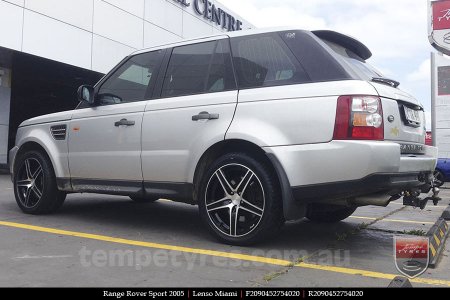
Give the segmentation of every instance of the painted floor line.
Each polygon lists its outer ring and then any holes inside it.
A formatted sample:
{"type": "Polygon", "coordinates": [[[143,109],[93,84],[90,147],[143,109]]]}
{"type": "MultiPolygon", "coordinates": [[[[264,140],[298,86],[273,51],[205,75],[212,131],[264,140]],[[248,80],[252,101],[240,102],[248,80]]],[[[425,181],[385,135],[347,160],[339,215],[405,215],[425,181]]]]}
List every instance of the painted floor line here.
{"type": "MultiPolygon", "coordinates": [[[[436,223],[425,221],[406,220],[394,219],[382,219],[378,221],[383,222],[383,221],[388,222],[395,222],[404,223],[421,224],[433,225],[436,223]]],[[[375,220],[379,219],[374,217],[355,216],[350,216],[350,218],[357,219],[375,220]]]]}
{"type": "MultiPolygon", "coordinates": [[[[139,241],[94,234],[44,227],[26,224],[4,221],[0,221],[0,226],[15,228],[67,236],[83,238],[120,244],[167,250],[189,253],[233,259],[263,263],[287,267],[292,265],[291,261],[278,259],[234,253],[186,247],[169,245],[150,242],[139,241]]],[[[331,266],[302,263],[298,263],[295,267],[318,270],[351,275],[391,280],[397,275],[372,271],[331,266]]],[[[450,287],[450,281],[437,279],[425,278],[416,278],[411,280],[412,282],[433,285],[445,286],[450,287]]]]}
{"type": "MultiPolygon", "coordinates": [[[[297,267],[332,272],[341,273],[339,274],[357,275],[365,277],[376,278],[390,280],[394,279],[398,275],[378,272],[371,271],[358,269],[354,269],[341,267],[321,265],[302,263],[294,265],[297,267]]],[[[435,279],[427,278],[415,278],[410,280],[411,282],[432,285],[446,286],[450,287],[450,281],[446,280],[435,279]]]]}
{"type": "MultiPolygon", "coordinates": [[[[439,205],[433,206],[435,205],[429,204],[431,205],[427,205],[426,208],[435,208],[444,209],[448,207],[448,204],[447,206],[439,205]]],[[[404,206],[404,204],[402,203],[391,202],[389,205],[395,205],[404,206]]]]}

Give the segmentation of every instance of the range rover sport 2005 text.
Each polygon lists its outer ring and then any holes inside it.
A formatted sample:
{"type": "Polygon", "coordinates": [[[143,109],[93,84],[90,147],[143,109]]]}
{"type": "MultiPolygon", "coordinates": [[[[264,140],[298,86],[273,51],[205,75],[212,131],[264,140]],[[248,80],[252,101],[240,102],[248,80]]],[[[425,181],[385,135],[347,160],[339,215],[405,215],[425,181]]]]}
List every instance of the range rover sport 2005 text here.
{"type": "Polygon", "coordinates": [[[68,193],[88,192],[129,196],[133,201],[150,202],[163,198],[198,205],[204,225],[221,241],[232,244],[247,245],[274,235],[286,221],[306,218],[318,222],[337,222],[350,216],[358,206],[371,205],[386,206],[391,201],[403,198],[405,205],[424,206],[429,199],[439,200],[432,176],[437,160],[437,148],[425,146],[424,109],[418,101],[398,88],[399,83],[385,77],[365,61],[372,56],[370,50],[357,40],[333,31],[305,31],[293,29],[243,31],[176,43],[139,51],[127,57],[93,87],[84,85],[78,91],[79,105],[75,110],[38,117],[24,121],[18,129],[15,146],[10,152],[10,163],[15,195],[18,204],[25,213],[40,214],[53,212],[61,206],[68,193]],[[425,192],[427,197],[418,197],[425,192]]]}

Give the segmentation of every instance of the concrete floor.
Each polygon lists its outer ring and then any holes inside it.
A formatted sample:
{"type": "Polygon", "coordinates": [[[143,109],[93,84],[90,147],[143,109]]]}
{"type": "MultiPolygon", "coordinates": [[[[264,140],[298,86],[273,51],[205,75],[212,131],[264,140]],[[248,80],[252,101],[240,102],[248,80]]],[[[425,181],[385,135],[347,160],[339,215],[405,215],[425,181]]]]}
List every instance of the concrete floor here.
{"type": "MultiPolygon", "coordinates": [[[[429,206],[423,211],[394,203],[386,208],[372,207],[359,208],[353,216],[337,224],[316,224],[305,220],[288,223],[277,238],[252,247],[236,247],[220,244],[206,232],[199,219],[197,207],[161,200],[151,204],[137,204],[124,197],[82,194],[69,195],[62,209],[56,214],[44,216],[25,215],[20,211],[15,202],[11,183],[8,176],[0,174],[0,222],[9,222],[0,226],[0,286],[43,287],[88,287],[93,286],[116,287],[238,287],[313,287],[328,286],[347,287],[386,286],[390,283],[389,275],[398,274],[393,259],[393,236],[427,231],[450,203],[450,190],[444,189],[441,194],[444,200],[437,207],[429,206]],[[257,263],[254,257],[268,257],[301,264],[287,267],[276,263],[257,263]],[[234,259],[219,257],[225,253],[242,254],[234,259]],[[321,270],[316,265],[342,267],[321,270]],[[77,232],[85,235],[73,236],[65,231],[77,232]],[[125,242],[112,239],[121,237],[125,242]],[[84,234],[96,235],[93,239],[84,234]],[[40,226],[35,228],[27,225],[40,226]]],[[[450,286],[450,249],[448,241],[437,269],[429,269],[413,286],[450,286]]]]}

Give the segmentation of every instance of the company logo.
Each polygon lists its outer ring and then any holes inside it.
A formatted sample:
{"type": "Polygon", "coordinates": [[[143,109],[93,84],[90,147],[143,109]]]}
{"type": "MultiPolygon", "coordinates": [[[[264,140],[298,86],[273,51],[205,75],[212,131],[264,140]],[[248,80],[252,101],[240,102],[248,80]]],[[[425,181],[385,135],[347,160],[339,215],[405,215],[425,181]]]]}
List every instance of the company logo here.
{"type": "Polygon", "coordinates": [[[446,33],[443,38],[444,43],[449,44],[450,44],[450,32],[448,33],[446,33]]]}
{"type": "Polygon", "coordinates": [[[450,19],[450,9],[447,9],[440,12],[445,14],[441,17],[438,17],[438,21],[440,22],[441,21],[445,18],[448,22],[450,19]]]}
{"type": "Polygon", "coordinates": [[[433,29],[436,30],[450,29],[450,1],[435,1],[437,2],[432,2],[433,8],[433,29]]]}
{"type": "Polygon", "coordinates": [[[395,264],[399,272],[404,275],[410,278],[414,278],[422,274],[427,270],[429,262],[429,239],[426,237],[406,238],[402,237],[394,237],[394,254],[395,264]]]}

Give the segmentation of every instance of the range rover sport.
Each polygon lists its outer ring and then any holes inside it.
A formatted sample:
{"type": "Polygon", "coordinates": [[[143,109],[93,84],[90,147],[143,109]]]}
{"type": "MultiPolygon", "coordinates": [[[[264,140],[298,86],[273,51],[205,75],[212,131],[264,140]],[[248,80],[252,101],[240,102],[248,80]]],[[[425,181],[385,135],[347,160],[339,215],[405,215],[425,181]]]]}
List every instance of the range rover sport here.
{"type": "Polygon", "coordinates": [[[200,216],[207,228],[221,241],[232,244],[247,245],[275,235],[285,221],[306,218],[316,222],[337,222],[350,216],[358,206],[371,205],[385,206],[402,197],[405,205],[425,206],[427,199],[438,200],[432,174],[436,165],[437,149],[425,145],[424,110],[418,101],[398,88],[399,83],[385,77],[365,61],[371,57],[370,49],[357,40],[333,31],[305,31],[294,29],[244,31],[176,43],[139,51],[127,57],[93,87],[84,85],[78,89],[79,106],[75,110],[47,115],[27,120],[19,126],[15,146],[10,153],[10,166],[17,204],[27,214],[41,214],[54,212],[62,205],[68,193],[85,192],[128,196],[136,202],[151,202],[163,198],[199,206],[200,216]],[[420,193],[425,193],[430,197],[420,198],[420,193]]]}

